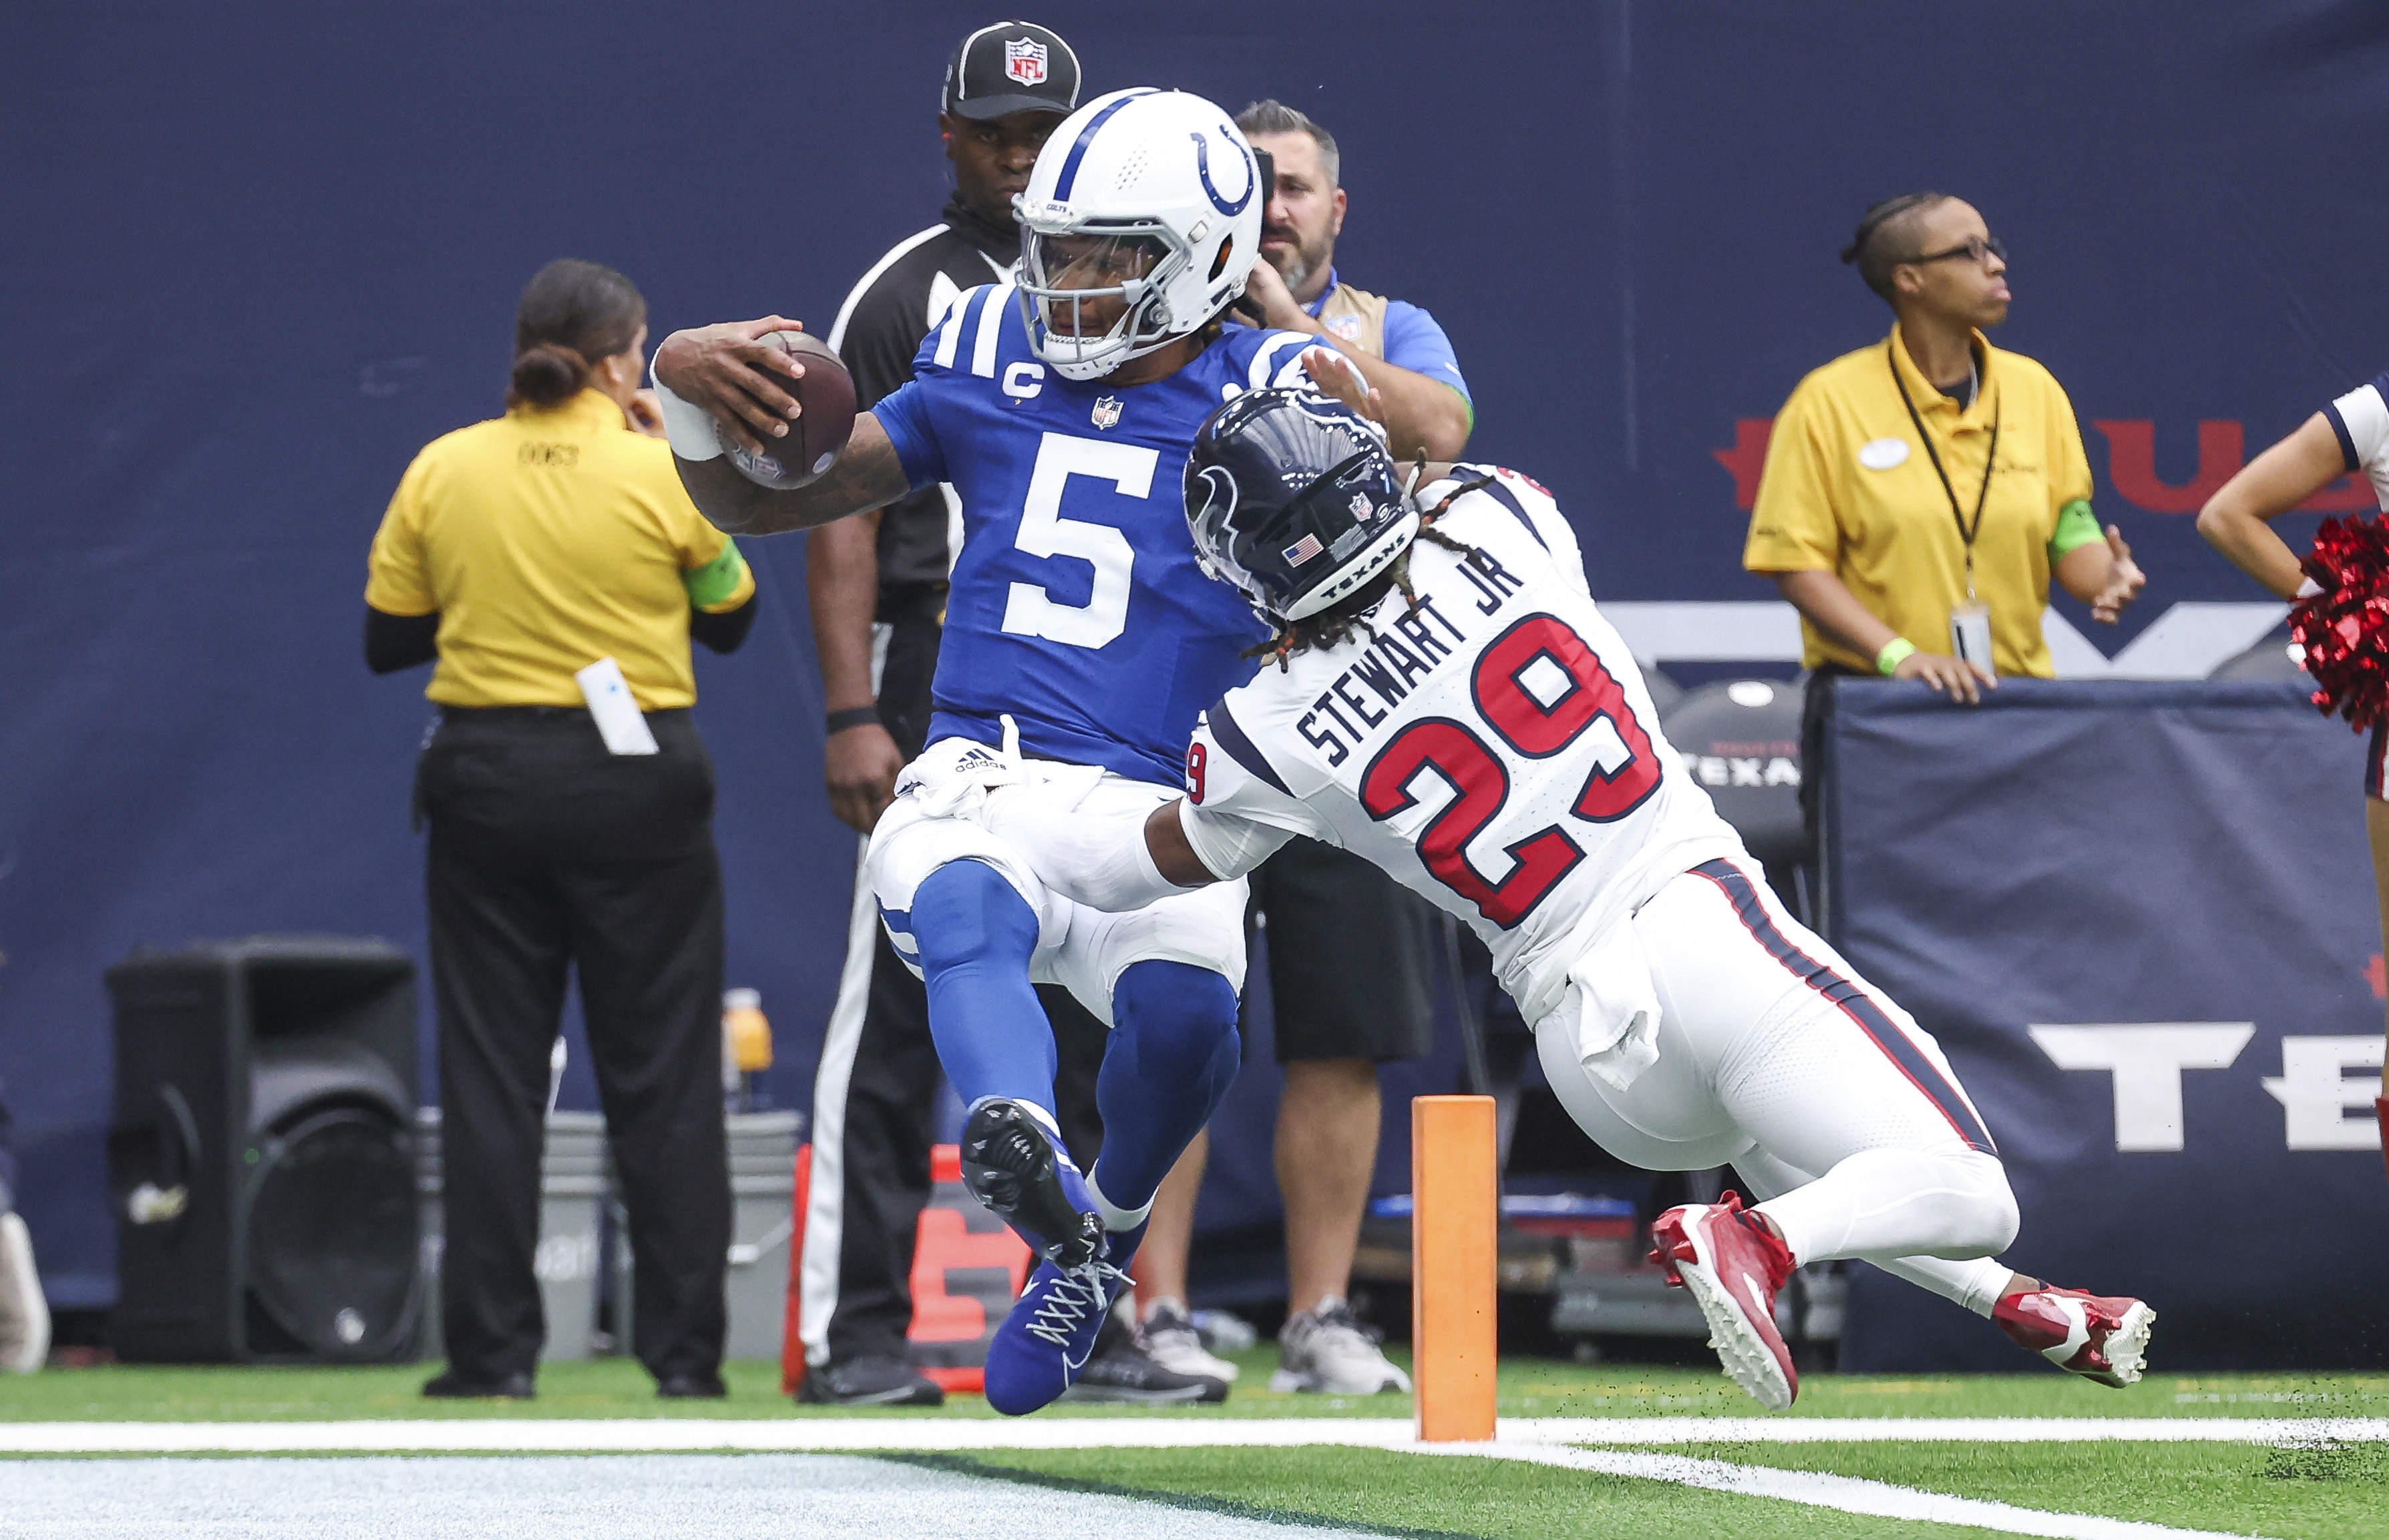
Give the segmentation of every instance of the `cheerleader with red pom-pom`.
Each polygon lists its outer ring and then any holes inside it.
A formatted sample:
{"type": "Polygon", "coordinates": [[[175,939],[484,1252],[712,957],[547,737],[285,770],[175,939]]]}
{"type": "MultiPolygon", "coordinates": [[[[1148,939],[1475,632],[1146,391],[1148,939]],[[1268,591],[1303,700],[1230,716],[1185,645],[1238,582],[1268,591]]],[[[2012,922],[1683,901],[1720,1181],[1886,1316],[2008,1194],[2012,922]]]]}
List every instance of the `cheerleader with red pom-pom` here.
{"type": "MultiPolygon", "coordinates": [[[[2367,754],[2366,823],[2383,917],[2384,951],[2389,951],[2389,789],[2383,784],[2389,764],[2389,516],[2324,522],[2310,554],[2301,560],[2267,522],[2304,503],[2346,474],[2364,474],[2384,510],[2389,510],[2389,373],[2332,402],[2240,471],[2216,493],[2198,515],[2199,532],[2243,570],[2292,605],[2291,629],[2316,685],[2314,703],[2370,734],[2367,754]]],[[[2383,1094],[2375,1103],[2389,1160],[2389,1069],[2384,1069],[2383,1094]]]]}

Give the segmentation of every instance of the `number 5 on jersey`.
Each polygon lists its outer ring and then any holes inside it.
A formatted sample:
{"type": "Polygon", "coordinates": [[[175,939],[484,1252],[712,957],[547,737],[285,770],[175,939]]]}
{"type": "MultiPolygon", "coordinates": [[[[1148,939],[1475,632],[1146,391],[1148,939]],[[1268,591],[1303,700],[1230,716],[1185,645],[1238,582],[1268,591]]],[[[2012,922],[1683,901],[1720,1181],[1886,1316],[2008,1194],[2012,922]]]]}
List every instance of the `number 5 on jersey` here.
{"type": "Polygon", "coordinates": [[[1124,532],[1109,526],[1061,517],[1060,508],[1068,478],[1074,475],[1112,482],[1121,496],[1148,499],[1159,459],[1156,450],[1127,443],[1082,439],[1048,431],[1043,434],[1022,508],[1015,546],[1025,554],[1043,558],[1065,557],[1086,561],[1092,568],[1090,599],[1084,606],[1057,604],[1044,587],[1026,582],[1011,583],[1001,630],[1090,649],[1104,647],[1125,631],[1134,553],[1124,532]]]}
{"type": "MultiPolygon", "coordinates": [[[[1590,822],[1613,822],[1640,808],[1660,783],[1660,764],[1621,687],[1578,632],[1554,616],[1536,614],[1516,623],[1485,648],[1471,673],[1472,699],[1484,722],[1514,754],[1528,759],[1550,759],[1588,740],[1593,768],[1569,811],[1590,822]]],[[[1559,825],[1545,826],[1502,847],[1513,862],[1500,881],[1488,880],[1469,860],[1466,846],[1497,821],[1510,795],[1510,774],[1501,757],[1471,726],[1449,718],[1427,718],[1406,726],[1373,759],[1361,778],[1361,801],[1372,817],[1382,821],[1418,803],[1410,788],[1430,769],[1451,787],[1454,798],[1420,831],[1417,848],[1430,872],[1505,931],[1520,923],[1584,857],[1582,847],[1559,825]]]]}

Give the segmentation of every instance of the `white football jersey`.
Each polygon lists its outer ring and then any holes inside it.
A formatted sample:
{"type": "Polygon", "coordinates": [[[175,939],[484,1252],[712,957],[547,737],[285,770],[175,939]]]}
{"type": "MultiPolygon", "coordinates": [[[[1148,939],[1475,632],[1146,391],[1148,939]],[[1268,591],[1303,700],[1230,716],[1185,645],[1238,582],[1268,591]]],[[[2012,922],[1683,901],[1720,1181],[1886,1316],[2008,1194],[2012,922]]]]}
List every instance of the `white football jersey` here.
{"type": "MultiPolygon", "coordinates": [[[[1275,841],[1256,838],[1252,824],[1311,836],[1361,855],[1471,925],[1490,948],[1499,976],[1530,1023],[1551,1012],[1566,988],[1568,968],[1600,932],[1685,870],[1744,848],[1658,729],[1654,705],[1627,646],[1591,600],[1574,533],[1547,493],[1528,478],[1503,470],[1489,486],[1459,498],[1433,528],[1475,550],[1466,558],[1423,539],[1413,544],[1409,569],[1417,608],[1391,592],[1350,641],[1271,662],[1207,711],[1188,748],[1184,823],[1193,846],[1221,877],[1238,875],[1275,841]]],[[[1452,483],[1418,494],[1432,508],[1452,483]]]]}

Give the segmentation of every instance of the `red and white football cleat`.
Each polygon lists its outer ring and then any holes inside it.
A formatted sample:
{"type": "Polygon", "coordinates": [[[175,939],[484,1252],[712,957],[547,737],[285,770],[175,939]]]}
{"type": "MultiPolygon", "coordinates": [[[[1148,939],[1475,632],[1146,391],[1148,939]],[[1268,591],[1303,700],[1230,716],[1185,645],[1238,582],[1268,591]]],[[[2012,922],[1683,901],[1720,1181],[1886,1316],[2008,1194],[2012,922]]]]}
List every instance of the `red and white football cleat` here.
{"type": "Polygon", "coordinates": [[[1739,1194],[1728,1193],[1718,1204],[1687,1205],[1667,1210],[1654,1223],[1652,1261],[1664,1268],[1669,1284],[1685,1287],[1701,1308],[1712,1333],[1710,1342],[1729,1377],[1769,1410],[1788,1409],[1797,1394],[1797,1377],[1789,1350],[1775,1323],[1773,1307],[1776,1295],[1796,1266],[1782,1241],[1756,1215],[1743,1213],[1739,1194]]]}
{"type": "Polygon", "coordinates": [[[1997,1302],[1991,1318],[2016,1343],[2068,1370],[2102,1384],[2121,1388],[2140,1381],[2155,1311],[2137,1298],[2096,1296],[2081,1291],[2046,1286],[2037,1290],[2008,1294],[1997,1302]]]}

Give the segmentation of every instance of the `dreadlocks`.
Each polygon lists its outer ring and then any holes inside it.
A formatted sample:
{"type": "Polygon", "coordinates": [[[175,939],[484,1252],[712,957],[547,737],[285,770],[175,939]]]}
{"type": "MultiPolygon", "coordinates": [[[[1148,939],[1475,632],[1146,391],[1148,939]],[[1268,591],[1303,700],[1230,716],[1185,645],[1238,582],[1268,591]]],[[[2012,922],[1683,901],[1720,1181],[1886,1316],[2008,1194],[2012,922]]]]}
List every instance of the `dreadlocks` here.
{"type": "MultiPolygon", "coordinates": [[[[1378,632],[1366,617],[1390,591],[1399,590],[1409,613],[1416,613],[1419,602],[1410,581],[1409,567],[1415,541],[1384,572],[1342,602],[1316,615],[1283,624],[1270,640],[1246,650],[1242,656],[1272,658],[1284,671],[1293,655],[1309,650],[1332,648],[1351,639],[1357,630],[1374,640],[1378,632]]],[[[1475,548],[1434,528],[1435,523],[1457,499],[1494,482],[1496,475],[1489,472],[1456,486],[1432,508],[1422,513],[1417,538],[1470,559],[1478,556],[1475,548]]],[[[1425,461],[1422,452],[1415,475],[1423,472],[1425,461]]]]}

